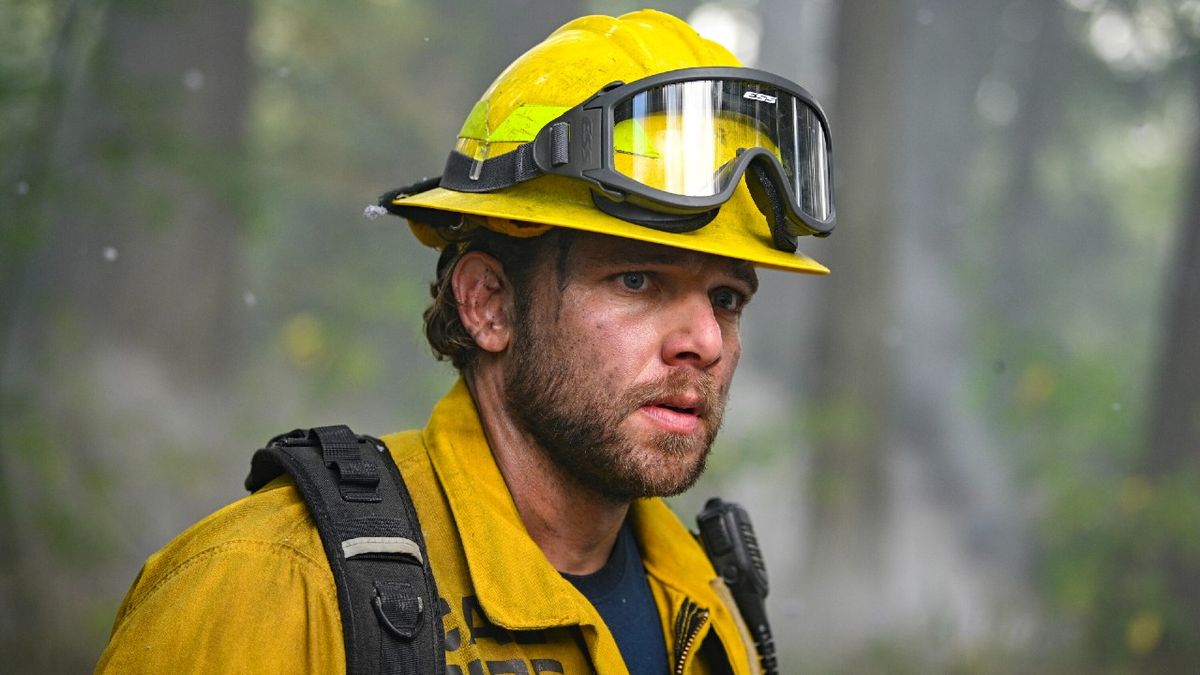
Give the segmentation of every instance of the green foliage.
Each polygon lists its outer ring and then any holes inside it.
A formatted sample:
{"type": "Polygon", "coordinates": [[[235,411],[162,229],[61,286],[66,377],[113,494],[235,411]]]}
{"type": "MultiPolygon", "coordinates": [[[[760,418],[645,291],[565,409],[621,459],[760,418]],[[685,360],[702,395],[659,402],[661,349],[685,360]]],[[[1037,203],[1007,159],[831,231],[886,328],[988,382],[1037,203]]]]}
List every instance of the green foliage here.
{"type": "Polygon", "coordinates": [[[988,301],[972,319],[978,355],[977,397],[991,414],[1038,506],[1037,575],[1045,599],[1064,619],[1082,626],[1084,639],[1075,655],[1081,662],[1116,672],[1171,669],[1200,660],[1185,636],[1195,636],[1194,599],[1171,592],[1180,571],[1200,569],[1196,540],[1200,525],[1194,470],[1157,479],[1144,472],[1151,370],[1159,337],[1155,320],[1167,246],[1178,226],[1197,119],[1196,92],[1170,70],[1115,76],[1087,50],[1087,33],[1080,30],[1069,67],[1083,74],[1064,83],[1064,97],[1073,103],[1057,110],[1050,129],[1040,132],[1030,164],[1018,164],[1010,150],[1014,135],[1038,133],[1026,127],[994,132],[980,155],[975,188],[976,222],[1005,224],[992,238],[973,237],[964,273],[988,301]],[[1013,180],[1013,173],[1033,171],[1034,181],[1013,180]],[[1005,191],[1013,184],[1027,186],[1028,192],[1005,191]],[[1052,234],[1044,227],[1051,222],[1063,230],[1052,234]]]}

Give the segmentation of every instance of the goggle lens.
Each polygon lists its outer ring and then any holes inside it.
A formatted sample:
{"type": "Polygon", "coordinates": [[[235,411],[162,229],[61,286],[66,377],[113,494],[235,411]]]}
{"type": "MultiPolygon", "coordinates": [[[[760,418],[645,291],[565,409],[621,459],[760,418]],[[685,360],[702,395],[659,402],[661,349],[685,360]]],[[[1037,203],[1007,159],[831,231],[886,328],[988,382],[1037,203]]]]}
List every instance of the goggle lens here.
{"type": "Polygon", "coordinates": [[[800,211],[823,223],[833,214],[826,133],[820,117],[808,103],[785,91],[758,82],[720,79],[673,82],[636,93],[614,105],[612,167],[619,173],[646,186],[675,196],[708,197],[725,191],[730,183],[741,179],[742,171],[731,171],[741,153],[759,147],[777,159],[800,211]]]}

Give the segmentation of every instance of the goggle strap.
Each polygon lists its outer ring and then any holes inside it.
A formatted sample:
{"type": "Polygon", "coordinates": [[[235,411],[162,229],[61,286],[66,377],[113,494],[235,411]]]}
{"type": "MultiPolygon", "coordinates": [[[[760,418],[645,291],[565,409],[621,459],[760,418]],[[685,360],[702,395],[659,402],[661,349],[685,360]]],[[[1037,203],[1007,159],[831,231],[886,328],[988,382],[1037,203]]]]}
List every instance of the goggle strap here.
{"type": "Polygon", "coordinates": [[[712,221],[719,212],[718,208],[694,214],[674,214],[657,211],[626,201],[617,202],[607,198],[592,190],[592,200],[597,209],[606,214],[628,222],[661,231],[676,233],[692,232],[703,227],[712,221]]]}
{"type": "Polygon", "coordinates": [[[523,143],[512,151],[489,159],[478,161],[458,151],[452,151],[447,160],[444,172],[439,185],[444,188],[460,192],[477,193],[491,192],[507,188],[540,176],[542,172],[536,165],[533,158],[533,143],[523,143]],[[475,177],[471,178],[474,170],[475,177]]]}
{"type": "Polygon", "coordinates": [[[746,174],[747,186],[756,205],[765,216],[768,222],[774,244],[779,250],[793,254],[798,248],[797,237],[787,232],[787,218],[783,201],[768,173],[758,162],[753,162],[747,167],[746,174]]]}

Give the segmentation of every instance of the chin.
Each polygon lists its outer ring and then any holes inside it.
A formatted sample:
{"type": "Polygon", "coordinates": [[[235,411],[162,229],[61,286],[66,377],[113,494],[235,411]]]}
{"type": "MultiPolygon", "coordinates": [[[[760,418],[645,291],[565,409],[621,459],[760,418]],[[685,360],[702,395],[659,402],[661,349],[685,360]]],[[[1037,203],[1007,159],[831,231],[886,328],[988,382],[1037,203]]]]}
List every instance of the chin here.
{"type": "Polygon", "coordinates": [[[675,436],[664,444],[677,446],[663,453],[662,443],[657,443],[659,448],[650,461],[643,462],[637,476],[628,481],[637,484],[640,489],[636,491],[641,497],[669,497],[678,495],[690,489],[704,472],[709,451],[709,446],[706,442],[702,448],[683,448],[677,447],[697,444],[697,440],[691,436],[675,436]]]}

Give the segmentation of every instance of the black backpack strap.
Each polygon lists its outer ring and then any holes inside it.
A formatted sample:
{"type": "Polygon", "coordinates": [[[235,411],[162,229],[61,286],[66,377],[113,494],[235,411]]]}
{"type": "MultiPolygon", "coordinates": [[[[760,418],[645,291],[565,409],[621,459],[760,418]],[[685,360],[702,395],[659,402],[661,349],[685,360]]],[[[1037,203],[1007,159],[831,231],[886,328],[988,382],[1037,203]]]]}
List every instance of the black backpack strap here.
{"type": "Polygon", "coordinates": [[[438,596],[417,514],[401,475],[382,441],[368,436],[355,436],[347,426],[331,426],[298,430],[273,438],[268,446],[255,452],[245,486],[253,493],[284,472],[291,474],[316,523],[336,584],[344,637],[347,671],[351,675],[444,673],[443,625],[438,608],[438,596]]]}

